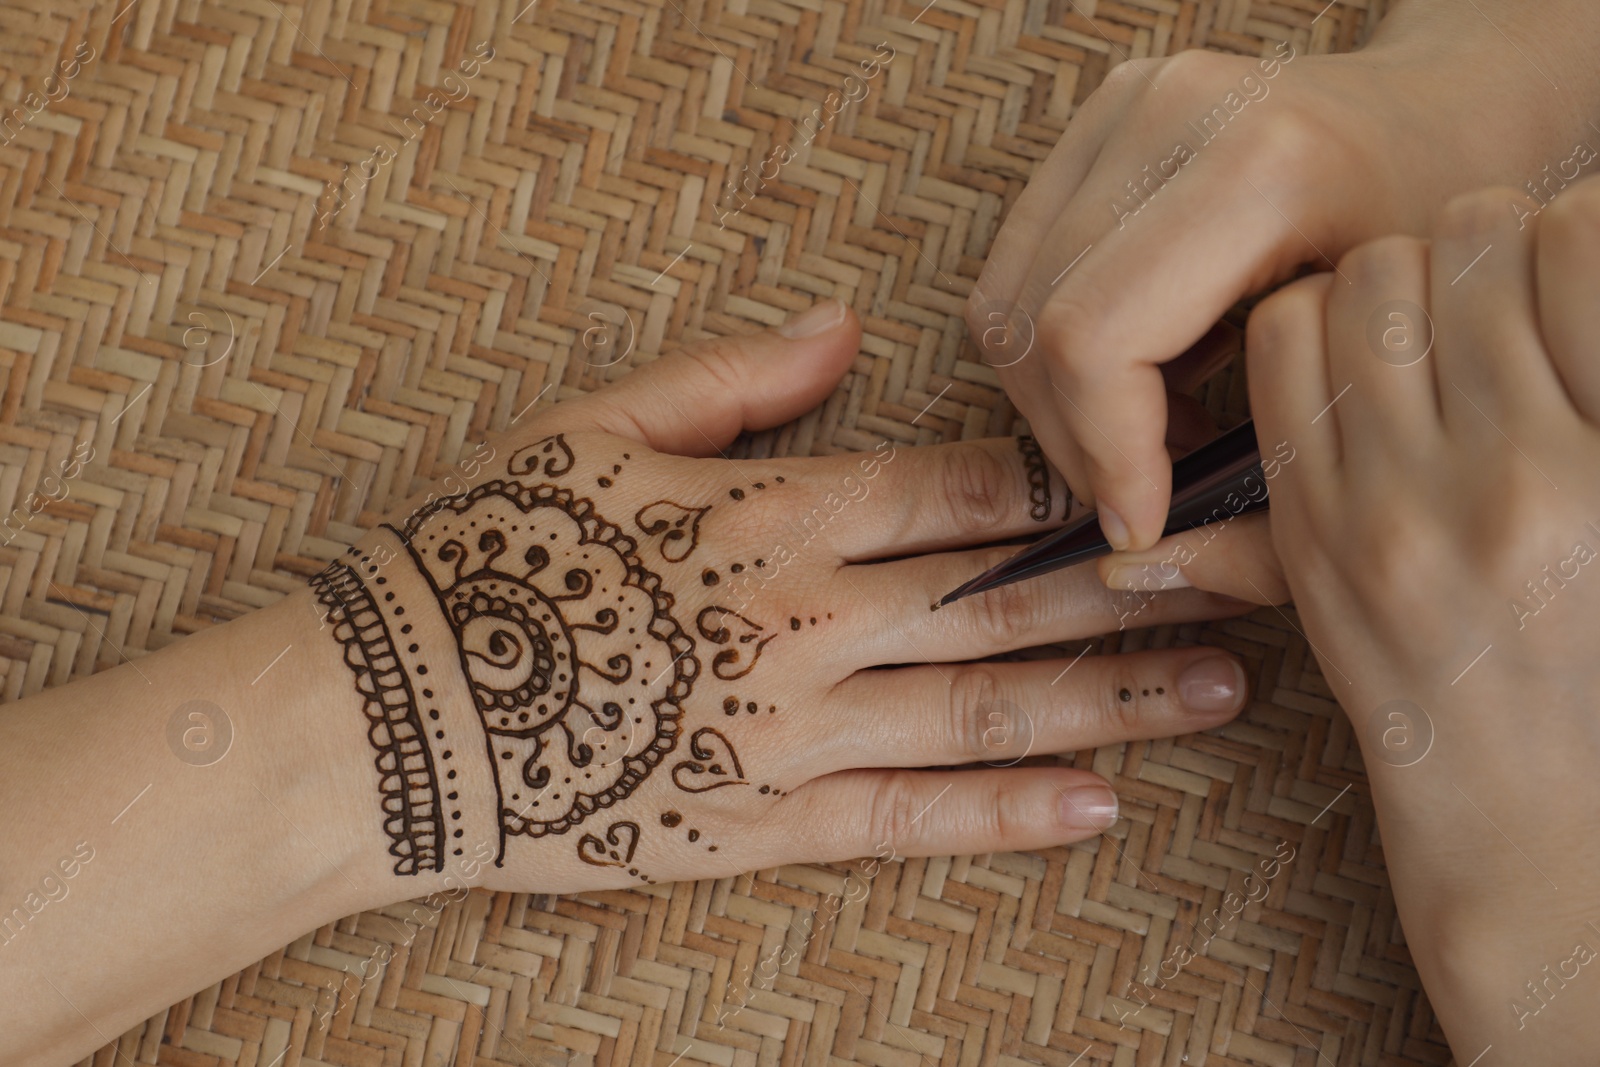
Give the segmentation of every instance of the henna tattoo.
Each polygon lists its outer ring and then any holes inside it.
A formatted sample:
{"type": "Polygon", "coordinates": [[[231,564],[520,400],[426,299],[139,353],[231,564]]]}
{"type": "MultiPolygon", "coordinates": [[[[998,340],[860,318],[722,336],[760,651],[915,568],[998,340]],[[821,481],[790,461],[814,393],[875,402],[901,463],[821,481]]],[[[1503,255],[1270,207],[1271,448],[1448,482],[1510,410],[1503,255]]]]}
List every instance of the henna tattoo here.
{"type": "Polygon", "coordinates": [[[516,475],[539,472],[548,477],[558,476],[571,471],[575,461],[573,454],[561,433],[527,445],[513,454],[508,463],[508,473],[516,475]]]}
{"type": "Polygon", "coordinates": [[[591,834],[586,834],[579,840],[577,849],[580,860],[595,866],[625,866],[632,861],[637,846],[639,835],[639,825],[630,821],[619,821],[611,825],[605,832],[605,842],[591,834]]]}
{"type": "MultiPolygon", "coordinates": [[[[740,709],[740,699],[736,696],[730,695],[724,699],[722,706],[725,716],[736,716],[740,709]]],[[[756,714],[759,710],[759,704],[754,701],[746,701],[743,709],[750,714],[756,714]]],[[[775,713],[777,709],[775,705],[768,705],[767,713],[775,713]]]]}
{"type": "Polygon", "coordinates": [[[592,503],[562,488],[489,482],[410,521],[398,532],[455,628],[462,659],[495,754],[504,832],[534,836],[567,831],[594,811],[627,796],[675,744],[681,708],[699,668],[691,642],[670,614],[670,598],[637,558],[635,542],[595,513],[592,503]],[[533,546],[561,556],[540,567],[528,563],[533,546]],[[530,551],[506,551],[508,537],[530,551]],[[523,562],[499,567],[502,556],[523,562]]]}
{"type": "MultiPolygon", "coordinates": [[[[380,779],[381,805],[398,875],[442,869],[463,838],[500,842],[496,865],[503,864],[507,836],[561,834],[631,794],[677,744],[683,707],[701,667],[693,641],[672,615],[673,598],[639,559],[637,543],[567,488],[495,480],[421,507],[402,524],[380,526],[371,554],[351,552],[312,580],[362,695],[380,779]],[[394,595],[371,558],[381,551],[432,595],[445,627],[414,627],[394,595]]],[[[572,451],[558,434],[517,451],[508,465],[514,471],[555,475],[573,467],[572,451]]]]}
{"type": "Polygon", "coordinates": [[[723,680],[736,680],[750,673],[765,647],[777,635],[769,634],[762,636],[765,628],[728,608],[715,605],[704,608],[698,615],[696,622],[699,635],[713,644],[726,645],[733,641],[734,646],[717,652],[712,661],[713,674],[723,680]],[[748,661],[744,658],[748,651],[748,661]]]}
{"type": "MultiPolygon", "coordinates": [[[[742,766],[730,741],[719,731],[710,727],[704,727],[695,731],[690,740],[689,758],[674,765],[672,775],[674,783],[685,792],[704,793],[727,785],[747,785],[754,784],[745,776],[742,766]]],[[[777,796],[783,795],[783,791],[769,784],[759,786],[759,793],[777,796]]]]}
{"type": "MultiPolygon", "coordinates": [[[[368,739],[375,751],[385,832],[390,839],[389,853],[396,858],[394,873],[404,875],[444,868],[439,820],[441,801],[435,750],[426,744],[411,672],[393,669],[399,661],[389,623],[380,612],[371,593],[350,565],[336,560],[310,580],[332,626],[334,636],[344,647],[344,659],[356,676],[358,688],[365,698],[364,710],[369,720],[368,739]]],[[[352,548],[346,551],[375,576],[377,568],[370,557],[352,548]]]]}
{"type": "MultiPolygon", "coordinates": [[[[362,698],[379,786],[379,803],[396,875],[442,870],[472,841],[498,842],[495,864],[503,866],[510,839],[576,833],[575,855],[590,866],[615,867],[653,885],[638,861],[640,823],[614,816],[597,829],[594,816],[633,795],[658,766],[684,792],[701,794],[732,785],[753,785],[761,795],[783,796],[782,789],[749,778],[729,737],[710,726],[694,730],[681,757],[668,761],[687,731],[681,723],[704,656],[691,632],[712,648],[711,672],[725,682],[747,677],[777,633],[737,611],[714,605],[696,612],[694,632],[677,620],[674,597],[641,557],[648,551],[666,563],[684,563],[698,548],[700,519],[710,510],[661,499],[633,512],[638,537],[626,533],[559,477],[580,478],[573,449],[561,434],[519,448],[505,463],[510,480],[493,479],[448,497],[431,499],[403,521],[378,527],[365,551],[352,549],[311,581],[362,698]],[[400,584],[427,595],[408,604],[396,598],[400,584]]],[[[763,704],[724,693],[724,714],[760,714],[763,704]]],[[[701,584],[709,589],[722,584],[721,568],[701,567],[701,584]]],[[[699,827],[685,826],[689,842],[717,849],[699,827]]],[[[616,462],[594,482],[608,489],[624,469],[616,462]]],[[[818,617],[793,616],[790,631],[818,625],[818,617]]],[[[747,564],[728,563],[725,572],[739,575],[747,564]]]]}
{"type": "Polygon", "coordinates": [[[637,823],[624,820],[611,824],[606,831],[604,841],[592,834],[584,834],[578,842],[577,855],[580,860],[591,865],[605,867],[625,867],[630,875],[638,877],[647,884],[655,884],[655,879],[643,873],[632,863],[640,838],[640,829],[637,823]]]}
{"type": "MultiPolygon", "coordinates": [[[[670,828],[675,828],[682,824],[683,815],[675,810],[670,810],[661,814],[660,819],[663,826],[670,828]]],[[[691,843],[698,843],[704,835],[698,829],[690,827],[687,831],[686,836],[691,843]]],[[[709,837],[705,838],[707,851],[712,852],[718,851],[718,845],[712,842],[709,837]]]]}
{"type": "Polygon", "coordinates": [[[663,559],[673,563],[683,562],[692,554],[698,544],[700,521],[712,505],[694,508],[663,499],[639,509],[635,515],[635,523],[644,534],[651,537],[662,535],[658,548],[663,559]]]}
{"type": "Polygon", "coordinates": [[[1049,520],[1052,510],[1049,469],[1038,442],[1032,435],[1020,435],[1016,441],[1023,459],[1029,483],[1030,517],[1036,521],[1043,522],[1049,520]]]}
{"type": "Polygon", "coordinates": [[[691,759],[677,763],[672,770],[673,781],[682,790],[693,793],[706,792],[723,786],[750,784],[730,742],[721,732],[708,726],[695,731],[690,740],[689,752],[691,759]]]}

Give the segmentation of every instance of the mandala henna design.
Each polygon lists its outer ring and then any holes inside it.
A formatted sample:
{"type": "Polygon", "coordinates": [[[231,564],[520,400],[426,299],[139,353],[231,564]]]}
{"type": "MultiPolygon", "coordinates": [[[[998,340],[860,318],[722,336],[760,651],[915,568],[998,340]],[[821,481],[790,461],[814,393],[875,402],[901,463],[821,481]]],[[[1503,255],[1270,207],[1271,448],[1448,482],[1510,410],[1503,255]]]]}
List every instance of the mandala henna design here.
{"type": "Polygon", "coordinates": [[[703,608],[697,617],[696,625],[701,637],[714,644],[727,645],[732,641],[735,646],[717,651],[712,661],[713,674],[723,680],[736,680],[750,673],[764,648],[777,634],[764,634],[764,627],[728,608],[716,605],[703,608]]]}
{"type": "Polygon", "coordinates": [[[1041,449],[1034,437],[1030,435],[1020,435],[1016,442],[1023,458],[1029,483],[1030,517],[1039,522],[1048,521],[1052,510],[1049,470],[1041,449]]]}
{"type": "Polygon", "coordinates": [[[709,511],[711,506],[692,508],[663,499],[639,509],[635,516],[635,523],[644,534],[651,537],[662,536],[658,548],[664,560],[675,563],[682,562],[690,556],[698,545],[700,519],[709,511]]]}
{"type": "Polygon", "coordinates": [[[670,614],[671,598],[638,559],[635,541],[594,513],[593,504],[555,486],[489,482],[413,517],[398,534],[429,581],[457,636],[462,663],[493,751],[504,831],[536,836],[567,831],[594,811],[627,796],[676,743],[681,706],[699,669],[691,641],[670,614]]]}
{"type": "MultiPolygon", "coordinates": [[[[438,627],[412,627],[387,580],[365,554],[354,567],[338,562],[314,580],[366,703],[397,875],[440,869],[470,841],[497,841],[502,864],[508,835],[562,834],[630,794],[676,744],[684,702],[700,669],[693,642],[671,615],[672,596],[639,560],[636,542],[566,488],[491,480],[463,494],[429,502],[398,527],[386,524],[373,534],[380,552],[430,590],[451,638],[441,644],[438,627]]],[[[559,436],[519,451],[511,464],[532,472],[570,468],[570,450],[559,436]]]]}

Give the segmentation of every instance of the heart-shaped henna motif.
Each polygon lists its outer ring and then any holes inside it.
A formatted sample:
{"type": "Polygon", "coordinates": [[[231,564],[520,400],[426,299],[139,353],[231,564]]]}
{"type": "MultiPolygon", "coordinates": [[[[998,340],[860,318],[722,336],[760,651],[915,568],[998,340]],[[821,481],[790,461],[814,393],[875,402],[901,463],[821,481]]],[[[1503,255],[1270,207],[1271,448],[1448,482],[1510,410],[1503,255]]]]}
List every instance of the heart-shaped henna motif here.
{"type": "Polygon", "coordinates": [[[620,821],[611,825],[606,832],[604,841],[592,834],[584,834],[578,842],[577,851],[579,858],[586,863],[597,866],[610,867],[623,867],[631,863],[637,846],[640,832],[637,824],[630,821],[620,821]]]}
{"type": "Polygon", "coordinates": [[[660,536],[659,551],[665,561],[677,563],[686,560],[697,546],[700,520],[710,509],[710,505],[694,508],[663,499],[641,508],[635,515],[635,521],[642,532],[651,537],[660,536]]]}
{"type": "Polygon", "coordinates": [[[574,457],[562,434],[558,434],[533,443],[513,453],[508,463],[508,473],[513,474],[529,474],[538,471],[546,476],[556,476],[564,474],[573,469],[574,457]]]}
{"type": "Polygon", "coordinates": [[[677,763],[672,772],[673,781],[679,788],[692,793],[701,793],[723,786],[749,784],[734,749],[726,737],[713,728],[705,727],[696,731],[691,737],[690,750],[691,759],[677,763]]]}
{"type": "Polygon", "coordinates": [[[734,680],[744,677],[753,669],[763,649],[777,635],[765,633],[764,627],[728,608],[714,605],[703,609],[697,617],[697,629],[702,637],[713,644],[732,646],[716,653],[712,660],[713,674],[722,680],[734,680]]]}

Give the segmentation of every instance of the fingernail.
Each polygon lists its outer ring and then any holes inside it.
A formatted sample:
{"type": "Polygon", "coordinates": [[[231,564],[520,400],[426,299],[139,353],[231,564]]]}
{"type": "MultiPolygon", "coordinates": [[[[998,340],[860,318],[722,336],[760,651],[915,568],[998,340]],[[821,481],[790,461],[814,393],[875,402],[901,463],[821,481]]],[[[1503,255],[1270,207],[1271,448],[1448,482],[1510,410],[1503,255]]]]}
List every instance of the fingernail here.
{"type": "Polygon", "coordinates": [[[1108,542],[1118,551],[1126,550],[1130,543],[1130,535],[1127,525],[1116,512],[1102,505],[1098,510],[1097,514],[1100,527],[1108,542]]]}
{"type": "Polygon", "coordinates": [[[1179,676],[1177,686],[1182,703],[1191,710],[1206,713],[1234,711],[1242,705],[1246,689],[1246,680],[1241,666],[1230,657],[1218,655],[1207,657],[1190,664],[1179,676]]]}
{"type": "Polygon", "coordinates": [[[1109,571],[1105,583],[1109,588],[1133,591],[1157,591],[1190,588],[1192,584],[1175,565],[1157,561],[1140,563],[1131,563],[1115,566],[1109,571]]]}
{"type": "Polygon", "coordinates": [[[843,321],[846,309],[843,303],[836,299],[830,299],[819,303],[799,315],[792,317],[777,328],[779,334],[790,339],[803,339],[819,335],[833,328],[843,321]]]}
{"type": "Polygon", "coordinates": [[[1076,787],[1062,792],[1059,808],[1062,825],[1071,830],[1102,831],[1114,824],[1118,816],[1118,801],[1113,791],[1105,785],[1091,784],[1076,787]]]}

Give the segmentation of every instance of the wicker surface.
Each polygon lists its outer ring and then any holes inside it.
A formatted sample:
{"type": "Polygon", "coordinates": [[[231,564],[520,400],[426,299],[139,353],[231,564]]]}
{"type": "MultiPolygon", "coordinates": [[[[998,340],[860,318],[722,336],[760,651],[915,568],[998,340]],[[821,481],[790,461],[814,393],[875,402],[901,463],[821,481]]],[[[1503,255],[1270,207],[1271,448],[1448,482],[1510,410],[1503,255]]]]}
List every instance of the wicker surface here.
{"type": "MultiPolygon", "coordinates": [[[[21,0],[0,10],[1,97],[57,96],[0,145],[0,513],[13,510],[85,440],[97,455],[0,555],[0,690],[8,700],[150,650],[278,597],[381,513],[525,407],[594,388],[607,373],[574,349],[595,300],[631,309],[643,349],[772,322],[818,295],[841,295],[864,316],[867,358],[793,445],[817,451],[1008,432],[1014,413],[965,343],[959,312],[999,218],[1111,60],[1205,46],[1258,55],[1287,35],[1302,52],[1350,47],[1378,16],[1363,0],[979,0],[940,0],[926,9],[896,0],[591,0],[457,4],[406,0],[120,0],[87,6],[21,0]],[[723,182],[770,150],[884,39],[897,58],[725,231],[711,213],[723,182]],[[402,150],[341,204],[328,190],[383,145],[402,150]],[[444,80],[486,42],[494,58],[444,80]],[[465,95],[434,113],[428,92],[465,95]]],[[[1110,838],[1048,853],[888,863],[870,877],[866,901],[837,908],[849,868],[815,868],[566,899],[476,893],[406,933],[411,906],[353,917],[311,935],[128,1033],[95,1064],[750,1064],[1350,1065],[1448,1062],[1398,929],[1356,746],[1292,626],[1276,612],[1227,625],[1127,635],[1125,646],[1204,639],[1245,655],[1260,698],[1238,723],[1202,736],[1079,754],[1116,781],[1127,815],[1110,838]],[[1295,857],[1126,1030],[1137,975],[1198,938],[1261,858],[1290,847],[1295,857]],[[335,1003],[340,978],[381,941],[394,947],[384,978],[335,1003]],[[787,937],[796,955],[773,981],[764,963],[787,937]]],[[[1207,401],[1236,415],[1243,391],[1223,382],[1207,401]]]]}

